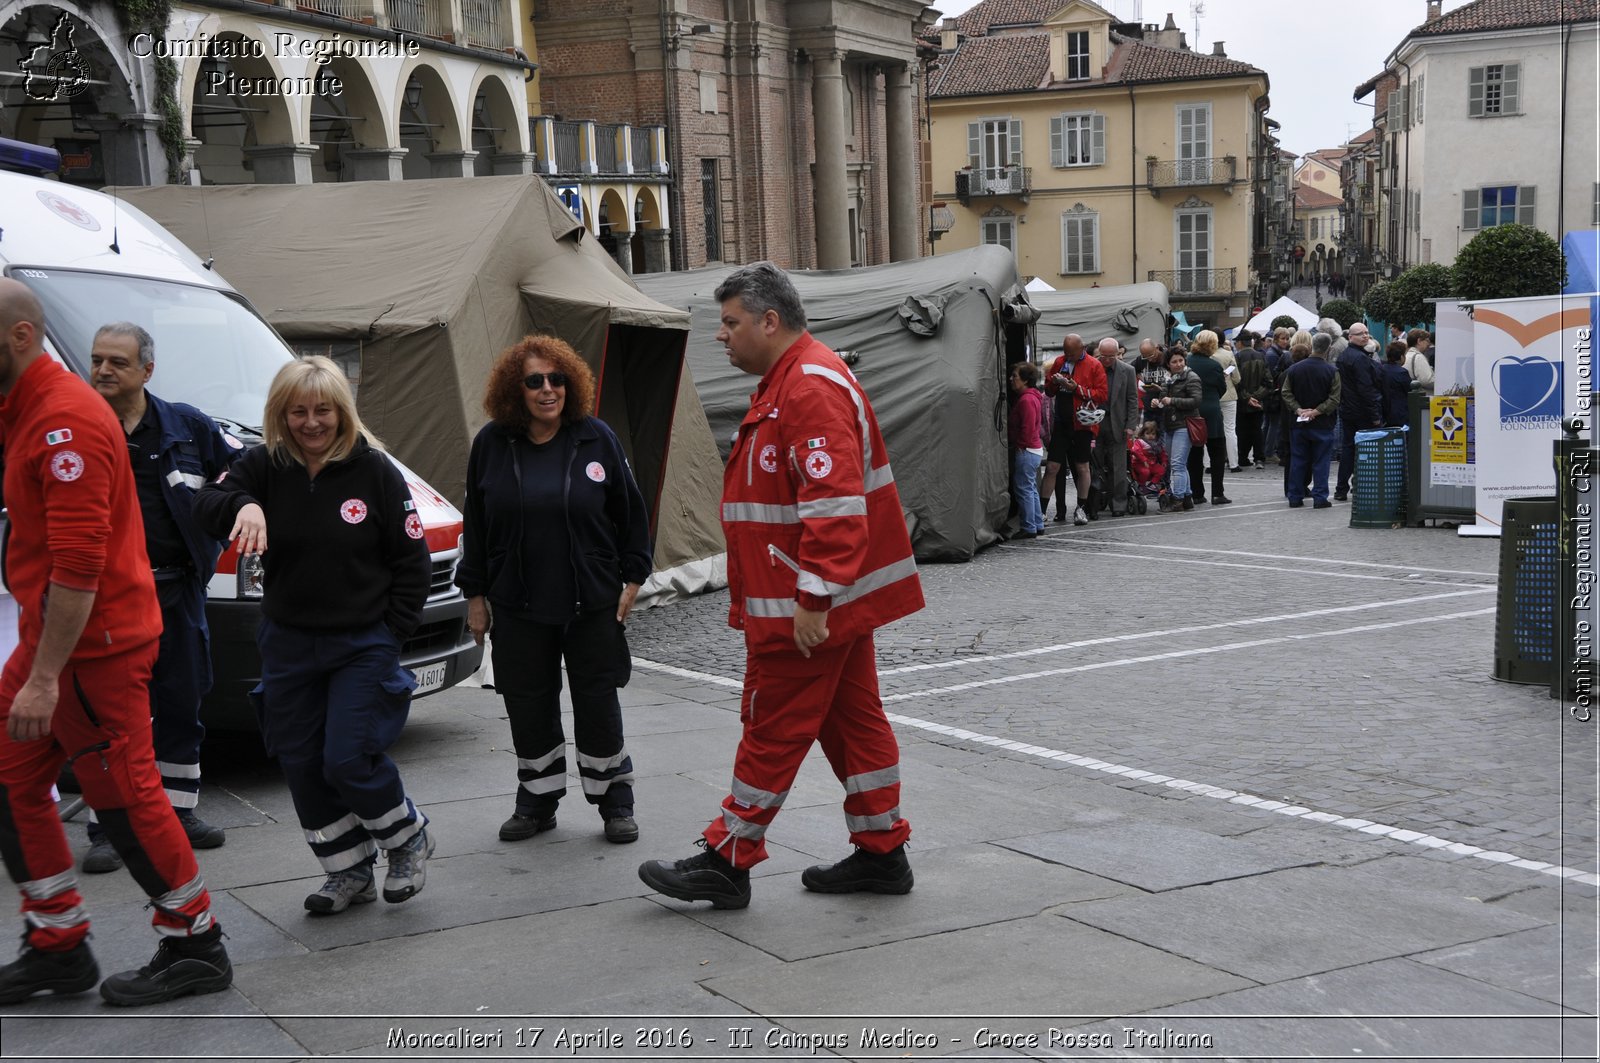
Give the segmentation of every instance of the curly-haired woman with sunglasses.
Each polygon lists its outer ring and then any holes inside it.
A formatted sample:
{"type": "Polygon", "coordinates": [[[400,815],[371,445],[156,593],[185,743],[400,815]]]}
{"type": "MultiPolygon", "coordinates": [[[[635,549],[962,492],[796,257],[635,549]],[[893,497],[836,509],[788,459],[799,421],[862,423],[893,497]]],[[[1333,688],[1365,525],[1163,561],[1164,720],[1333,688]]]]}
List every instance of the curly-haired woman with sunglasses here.
{"type": "Polygon", "coordinates": [[[467,472],[464,547],[456,582],[469,600],[469,626],[479,643],[492,628],[492,660],[496,688],[504,699],[511,727],[519,782],[513,814],[499,828],[502,841],[519,841],[556,827],[556,807],[566,790],[567,765],[559,699],[563,657],[571,687],[578,769],[585,798],[601,812],[606,840],[623,844],[637,839],[632,793],[633,765],[625,745],[618,692],[630,669],[623,624],[653,563],[647,509],[617,437],[605,423],[592,416],[596,383],[585,361],[566,343],[551,336],[529,336],[500,355],[487,383],[483,407],[490,419],[473,442],[467,472]]]}

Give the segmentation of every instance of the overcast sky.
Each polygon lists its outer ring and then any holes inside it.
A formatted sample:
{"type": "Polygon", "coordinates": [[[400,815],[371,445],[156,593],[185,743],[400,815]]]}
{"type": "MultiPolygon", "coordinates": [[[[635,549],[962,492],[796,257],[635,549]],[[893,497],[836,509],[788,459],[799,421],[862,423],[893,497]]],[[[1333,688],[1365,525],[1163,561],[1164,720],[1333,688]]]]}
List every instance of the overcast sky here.
{"type": "MultiPolygon", "coordinates": [[[[1385,59],[1411,29],[1426,20],[1426,0],[1201,0],[1097,0],[1099,4],[1123,20],[1163,25],[1170,12],[1194,50],[1208,53],[1221,40],[1229,57],[1264,69],[1270,78],[1270,116],[1281,125],[1280,146],[1298,155],[1340,144],[1372,126],[1371,94],[1362,106],[1351,101],[1354,88],[1381,70],[1385,59]],[[1202,7],[1197,34],[1193,7],[1202,7]]],[[[943,14],[951,17],[977,6],[978,0],[927,0],[943,14]]],[[[1469,0],[1443,0],[1444,12],[1464,6],[1469,0]]]]}

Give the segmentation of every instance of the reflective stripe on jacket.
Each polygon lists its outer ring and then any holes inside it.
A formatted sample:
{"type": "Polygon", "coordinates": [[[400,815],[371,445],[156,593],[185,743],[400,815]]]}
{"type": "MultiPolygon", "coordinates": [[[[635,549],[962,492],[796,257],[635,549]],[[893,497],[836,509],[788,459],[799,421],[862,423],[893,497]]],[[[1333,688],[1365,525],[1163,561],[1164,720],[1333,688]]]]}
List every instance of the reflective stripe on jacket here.
{"type": "Polygon", "coordinates": [[[727,544],[731,626],[744,629],[751,650],[794,650],[793,617],[797,602],[810,610],[829,610],[830,641],[851,639],[921,609],[924,603],[909,537],[882,436],[866,396],[844,362],[807,332],[779,358],[761,381],[739,429],[724,475],[722,522],[727,544]]]}

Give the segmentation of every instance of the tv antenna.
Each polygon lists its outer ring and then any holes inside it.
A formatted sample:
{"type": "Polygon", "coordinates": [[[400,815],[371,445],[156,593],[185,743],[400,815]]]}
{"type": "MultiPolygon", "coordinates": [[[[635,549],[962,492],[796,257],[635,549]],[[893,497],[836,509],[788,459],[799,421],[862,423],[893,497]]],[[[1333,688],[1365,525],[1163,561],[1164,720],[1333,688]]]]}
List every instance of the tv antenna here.
{"type": "Polygon", "coordinates": [[[1205,13],[1205,5],[1204,0],[1191,0],[1189,7],[1190,14],[1194,21],[1194,39],[1193,50],[1198,51],[1200,43],[1199,29],[1200,19],[1205,13]]]}

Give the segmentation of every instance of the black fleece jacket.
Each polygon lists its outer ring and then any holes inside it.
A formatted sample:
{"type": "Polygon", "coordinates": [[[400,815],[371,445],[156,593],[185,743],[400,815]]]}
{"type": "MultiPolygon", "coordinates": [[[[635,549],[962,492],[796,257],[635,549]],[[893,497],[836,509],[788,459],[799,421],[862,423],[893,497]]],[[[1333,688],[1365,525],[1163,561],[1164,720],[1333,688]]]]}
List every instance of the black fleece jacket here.
{"type": "Polygon", "coordinates": [[[455,581],[466,597],[486,596],[493,605],[551,620],[617,604],[624,583],[642,583],[651,575],[653,558],[647,506],[614,432],[601,420],[590,417],[564,426],[548,445],[561,448],[562,482],[542,485],[544,496],[563,500],[547,507],[534,504],[522,485],[523,467],[532,448],[524,433],[493,423],[483,426],[474,440],[469,458],[464,511],[464,549],[455,581]],[[529,548],[534,543],[564,540],[567,544],[574,602],[548,602],[548,581],[541,578],[541,566],[562,563],[529,548]]]}
{"type": "Polygon", "coordinates": [[[194,513],[207,533],[225,541],[241,508],[252,501],[261,505],[266,515],[268,548],[264,554],[264,614],[276,623],[316,631],[353,630],[383,621],[403,642],[419,625],[430,582],[431,559],[409,490],[395,465],[361,439],[347,459],[327,464],[313,480],[299,462],[274,463],[265,446],[255,446],[234,461],[221,481],[207,484],[194,498],[194,513]]]}

